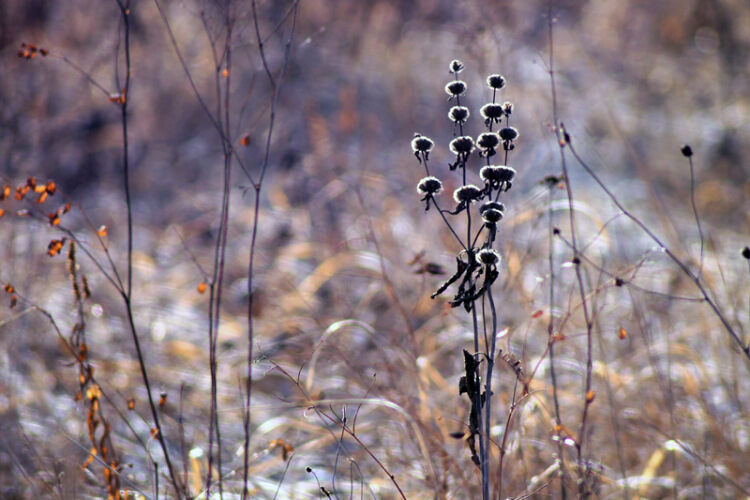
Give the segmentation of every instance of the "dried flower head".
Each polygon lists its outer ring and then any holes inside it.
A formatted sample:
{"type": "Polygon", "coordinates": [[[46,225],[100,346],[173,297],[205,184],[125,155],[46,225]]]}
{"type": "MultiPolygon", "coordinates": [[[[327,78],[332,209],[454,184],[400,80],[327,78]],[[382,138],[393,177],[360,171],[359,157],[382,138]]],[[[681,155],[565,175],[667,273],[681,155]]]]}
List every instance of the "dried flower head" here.
{"type": "Polygon", "coordinates": [[[466,122],[470,115],[470,112],[468,108],[464,106],[454,106],[450,108],[448,115],[450,119],[454,122],[458,124],[462,124],[466,122]]]}
{"type": "Polygon", "coordinates": [[[495,201],[491,201],[483,204],[480,208],[480,214],[484,222],[489,225],[494,225],[502,219],[505,206],[500,202],[495,201]]]}
{"type": "Polygon", "coordinates": [[[500,137],[505,141],[512,141],[518,138],[519,134],[517,130],[513,127],[505,127],[499,131],[500,137]]]}
{"type": "Polygon", "coordinates": [[[510,182],[514,179],[516,172],[513,168],[501,165],[497,166],[493,165],[484,166],[480,171],[480,176],[484,181],[492,184],[496,184],[510,182]]]}
{"type": "Polygon", "coordinates": [[[494,90],[498,90],[504,87],[506,83],[506,81],[504,77],[498,74],[493,74],[488,76],[487,81],[489,88],[494,90]]]}
{"type": "Polygon", "coordinates": [[[692,148],[689,145],[685,144],[681,149],[681,153],[686,157],[690,158],[693,154],[692,148]]]}
{"type": "Polygon", "coordinates": [[[459,60],[455,59],[450,62],[449,68],[450,66],[450,72],[451,72],[456,74],[460,72],[464,69],[464,64],[459,60]]]}
{"type": "Polygon", "coordinates": [[[484,222],[488,224],[495,224],[501,220],[503,216],[503,212],[499,210],[493,209],[488,209],[481,212],[481,216],[484,222]]]}
{"type": "Polygon", "coordinates": [[[454,199],[457,203],[472,203],[477,201],[481,198],[482,190],[476,186],[471,184],[470,184],[459,187],[455,190],[453,195],[454,199]]]}
{"type": "Polygon", "coordinates": [[[483,106],[480,111],[482,116],[485,120],[485,124],[488,125],[493,122],[499,123],[504,115],[502,105],[495,103],[488,103],[483,106]]]}
{"type": "Polygon", "coordinates": [[[461,80],[455,80],[445,85],[445,90],[452,98],[460,96],[464,94],[467,90],[467,86],[465,82],[461,80]]]}
{"type": "Polygon", "coordinates": [[[487,132],[480,134],[476,142],[477,146],[485,152],[492,151],[499,145],[500,139],[497,133],[491,132],[487,132]]]}
{"type": "Polygon", "coordinates": [[[414,153],[417,158],[421,161],[423,157],[425,160],[429,159],[429,152],[433,149],[434,145],[433,141],[427,137],[417,133],[416,132],[413,139],[411,142],[411,146],[414,153]]]}
{"type": "Polygon", "coordinates": [[[421,179],[417,185],[417,189],[418,193],[424,196],[433,196],[438,194],[443,191],[443,186],[441,181],[437,178],[433,176],[429,176],[421,179]]]}
{"type": "Polygon", "coordinates": [[[495,201],[490,201],[483,204],[480,208],[480,214],[482,214],[486,211],[491,210],[496,210],[504,213],[505,208],[504,203],[495,201]]]}
{"type": "Polygon", "coordinates": [[[500,262],[501,258],[499,253],[495,250],[490,248],[484,248],[477,253],[476,257],[479,262],[483,264],[488,266],[492,266],[496,265],[500,262]]]}
{"type": "Polygon", "coordinates": [[[513,107],[513,103],[509,101],[505,101],[502,105],[503,111],[505,115],[510,116],[512,113],[513,107]]]}
{"type": "Polygon", "coordinates": [[[468,136],[459,136],[451,141],[449,147],[452,152],[457,155],[467,155],[471,153],[474,149],[474,141],[472,137],[468,136]]]}

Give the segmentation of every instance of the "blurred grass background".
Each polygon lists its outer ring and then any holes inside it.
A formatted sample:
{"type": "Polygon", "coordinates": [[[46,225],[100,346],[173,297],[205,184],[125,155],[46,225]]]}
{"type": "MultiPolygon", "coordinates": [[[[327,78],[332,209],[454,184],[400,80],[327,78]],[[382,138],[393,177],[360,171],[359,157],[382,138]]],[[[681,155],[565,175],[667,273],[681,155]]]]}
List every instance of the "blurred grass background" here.
{"type": "MultiPolygon", "coordinates": [[[[299,375],[308,393],[352,414],[360,397],[380,400],[359,409],[357,433],[394,474],[410,498],[473,498],[478,486],[465,444],[448,436],[467,420],[468,405],[457,394],[462,348],[471,344],[468,317],[428,298],[441,278],[415,273],[414,257],[450,268],[457,249],[434,212],[424,213],[414,188],[422,173],[408,148],[414,131],[436,139],[435,164],[445,176],[451,133],[443,89],[453,57],[464,61],[473,134],[479,133],[478,109],[485,101],[484,76],[499,71],[510,82],[499,98],[514,101],[513,125],[522,133],[510,164],[519,172],[499,239],[507,265],[502,281],[501,326],[509,329],[506,345],[534,375],[533,396],[524,399],[514,422],[506,464],[506,493],[521,495],[555,460],[547,369],[547,191],[540,181],[560,170],[552,123],[547,2],[302,0],[289,70],[280,98],[268,180],[263,189],[255,311],[257,321],[252,463],[257,496],[271,498],[285,466],[279,453],[263,453],[272,439],[282,437],[297,449],[279,495],[284,498],[315,498],[316,485],[303,468],[310,465],[330,489],[337,469],[339,494],[347,496],[351,477],[380,499],[395,497],[389,480],[351,439],[339,444],[340,429],[306,409],[307,399],[274,365],[299,375]],[[350,318],[362,324],[346,324],[326,336],[328,326],[350,318]]],[[[750,241],[750,92],[750,5],[740,0],[637,2],[555,2],[553,7],[559,112],[577,147],[620,198],[679,254],[697,264],[700,242],[691,209],[689,169],[678,149],[686,142],[695,150],[696,201],[706,235],[705,280],[720,305],[744,336],[748,321],[747,264],[738,253],[750,241]]],[[[664,296],[616,286],[589,265],[590,294],[596,311],[595,390],[589,455],[603,498],[623,496],[626,476],[631,497],[732,498],[750,488],[747,360],[735,353],[707,305],[675,298],[698,296],[688,281],[607,200],[580,169],[571,169],[581,235],[593,262],[620,276],[638,266],[632,282],[664,296]]],[[[185,437],[189,448],[206,448],[208,393],[206,297],[195,290],[202,277],[185,245],[206,270],[210,268],[221,199],[221,143],[191,91],[154,4],[143,0],[132,6],[131,152],[135,226],[135,308],[157,390],[169,393],[167,433],[176,450],[180,385],[184,384],[185,437]]],[[[125,229],[119,109],[60,58],[67,57],[113,93],[119,21],[115,2],[6,0],[0,4],[0,158],[4,183],[18,184],[30,175],[55,181],[62,194],[79,203],[96,225],[105,224],[119,264],[124,264],[125,229]],[[50,56],[29,61],[16,57],[21,41],[50,49],[50,56]]],[[[77,379],[48,324],[23,306],[0,311],[0,497],[33,499],[58,480],[65,499],[98,495],[95,480],[79,471],[86,455],[84,414],[73,400],[77,379]]],[[[220,400],[228,471],[240,464],[241,399],[237,388],[245,373],[247,263],[252,211],[250,184],[238,167],[234,174],[224,308],[220,333],[220,400]]],[[[53,230],[12,214],[17,207],[6,200],[0,277],[52,312],[68,330],[74,320],[64,262],[44,255],[53,230]]],[[[123,409],[129,396],[138,399],[136,411],[146,416],[140,378],[117,297],[91,265],[80,260],[95,292],[89,306],[88,338],[98,377],[123,409]]],[[[252,172],[261,164],[268,124],[269,90],[259,57],[248,7],[238,7],[232,71],[232,137],[251,139],[238,153],[252,172]]],[[[557,349],[564,423],[576,430],[580,418],[585,340],[568,248],[555,246],[560,292],[557,311],[566,338],[557,349]]],[[[221,7],[211,2],[164,2],[165,10],[198,89],[212,108],[215,76],[201,14],[215,37],[223,35],[221,7]]],[[[260,18],[274,71],[282,64],[290,2],[260,2],[260,18]]],[[[111,411],[127,475],[148,492],[149,468],[143,453],[111,411]]],[[[514,377],[505,369],[497,387],[498,436],[504,424],[514,377]]],[[[555,224],[567,230],[563,191],[554,194],[555,224]]],[[[94,237],[74,210],[65,222],[90,242],[94,237]]],[[[134,428],[148,436],[148,423],[131,415],[134,428]]]]}

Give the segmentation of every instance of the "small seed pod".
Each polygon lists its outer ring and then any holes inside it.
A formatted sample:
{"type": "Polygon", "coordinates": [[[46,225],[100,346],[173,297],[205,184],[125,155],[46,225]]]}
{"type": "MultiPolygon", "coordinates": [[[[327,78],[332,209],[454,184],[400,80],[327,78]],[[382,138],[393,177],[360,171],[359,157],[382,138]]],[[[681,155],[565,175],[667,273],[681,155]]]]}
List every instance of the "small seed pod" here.
{"type": "Polygon", "coordinates": [[[454,200],[459,204],[464,203],[466,204],[476,202],[480,199],[482,194],[482,190],[476,186],[471,184],[470,184],[459,187],[455,190],[453,196],[454,200]]]}
{"type": "Polygon", "coordinates": [[[505,101],[502,105],[503,111],[505,115],[510,116],[512,113],[513,107],[513,103],[509,101],[505,101]]]}
{"type": "Polygon", "coordinates": [[[518,138],[519,134],[517,130],[513,127],[507,127],[500,130],[499,133],[500,137],[505,141],[512,141],[518,138]]]}
{"type": "Polygon", "coordinates": [[[434,145],[433,141],[427,137],[416,133],[411,143],[412,148],[414,152],[418,152],[429,153],[433,149],[434,145]]]}
{"type": "Polygon", "coordinates": [[[488,76],[487,81],[489,88],[494,90],[498,90],[504,87],[506,83],[506,81],[504,77],[498,74],[493,74],[488,76]]]}
{"type": "Polygon", "coordinates": [[[490,152],[494,153],[494,149],[499,145],[500,139],[497,133],[491,132],[486,132],[481,134],[477,139],[476,143],[479,148],[486,154],[490,152]]]}
{"type": "Polygon", "coordinates": [[[489,165],[484,167],[480,171],[480,177],[493,189],[500,189],[504,188],[507,192],[517,172],[513,168],[501,165],[499,166],[489,165]]]}
{"type": "Polygon", "coordinates": [[[488,209],[481,213],[481,216],[484,222],[488,224],[495,224],[501,220],[503,216],[503,212],[495,209],[488,209]]]}
{"type": "Polygon", "coordinates": [[[449,68],[451,73],[457,74],[460,73],[464,68],[464,64],[459,60],[455,59],[450,62],[449,68]]]}
{"type": "Polygon", "coordinates": [[[690,158],[693,154],[692,148],[689,145],[685,144],[681,149],[681,153],[686,157],[690,158]]]}
{"type": "Polygon", "coordinates": [[[474,141],[472,137],[468,136],[461,136],[456,138],[451,141],[449,147],[452,152],[457,155],[467,155],[471,153],[474,149],[474,141]]]}
{"type": "Polygon", "coordinates": [[[448,115],[450,120],[457,124],[462,124],[466,122],[470,115],[470,112],[468,108],[464,106],[454,106],[450,108],[448,115]]]}
{"type": "Polygon", "coordinates": [[[485,125],[489,126],[492,123],[499,123],[504,115],[502,105],[495,103],[488,103],[483,106],[480,110],[481,115],[485,120],[485,125]]]}
{"type": "Polygon", "coordinates": [[[451,99],[462,95],[466,92],[467,86],[465,82],[461,80],[455,80],[445,85],[445,90],[449,95],[451,99]]]}
{"type": "Polygon", "coordinates": [[[484,248],[477,253],[476,257],[479,262],[487,266],[494,266],[498,265],[501,259],[500,254],[496,250],[489,248],[484,248]]]}
{"type": "Polygon", "coordinates": [[[443,191],[443,186],[441,181],[437,178],[433,176],[429,176],[421,179],[417,185],[417,189],[418,193],[424,196],[437,195],[443,191]]]}
{"type": "Polygon", "coordinates": [[[430,139],[417,133],[414,137],[411,142],[411,146],[414,153],[420,163],[423,157],[425,160],[429,159],[429,154],[434,146],[434,142],[430,139]]]}
{"type": "Polygon", "coordinates": [[[495,201],[491,201],[483,204],[480,208],[480,214],[482,214],[488,210],[496,210],[504,213],[505,208],[504,203],[495,201]]]}

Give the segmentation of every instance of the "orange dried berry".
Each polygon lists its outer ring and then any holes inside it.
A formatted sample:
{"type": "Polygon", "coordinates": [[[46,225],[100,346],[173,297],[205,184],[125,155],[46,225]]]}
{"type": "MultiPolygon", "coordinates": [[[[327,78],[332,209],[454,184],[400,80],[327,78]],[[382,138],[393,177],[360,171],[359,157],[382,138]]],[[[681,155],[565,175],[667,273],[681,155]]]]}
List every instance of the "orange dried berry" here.
{"type": "Polygon", "coordinates": [[[32,189],[34,189],[36,186],[36,181],[35,177],[32,176],[28,178],[27,179],[26,185],[32,189]]]}
{"type": "Polygon", "coordinates": [[[49,181],[45,187],[46,191],[49,195],[54,195],[56,191],[56,183],[53,181],[49,181]]]}
{"type": "Polygon", "coordinates": [[[60,219],[59,215],[55,212],[56,213],[52,213],[48,214],[48,217],[50,225],[54,226],[58,226],[60,223],[60,219]]]}
{"type": "Polygon", "coordinates": [[[33,187],[35,193],[45,193],[46,191],[46,185],[38,184],[33,187]]]}
{"type": "Polygon", "coordinates": [[[106,237],[108,234],[107,227],[104,225],[101,225],[97,231],[97,234],[101,237],[106,237]]]}
{"type": "Polygon", "coordinates": [[[46,49],[39,49],[40,54],[45,57],[49,54],[49,51],[46,49]]]}
{"type": "Polygon", "coordinates": [[[162,409],[163,410],[167,400],[167,393],[161,393],[160,398],[159,405],[160,409],[162,409]]]}
{"type": "Polygon", "coordinates": [[[0,208],[0,218],[4,216],[5,212],[5,210],[0,208]]]}
{"type": "Polygon", "coordinates": [[[207,285],[205,282],[201,282],[197,287],[197,288],[198,293],[202,294],[205,293],[206,289],[207,289],[207,285]]]}
{"type": "Polygon", "coordinates": [[[594,401],[595,397],[595,393],[593,390],[589,390],[586,394],[586,401],[587,403],[591,403],[594,401]]]}
{"type": "Polygon", "coordinates": [[[128,409],[132,411],[133,410],[135,409],[135,399],[131,397],[127,401],[127,405],[128,409]]]}
{"type": "Polygon", "coordinates": [[[224,78],[228,78],[229,76],[229,70],[228,68],[224,68],[221,73],[224,78]]]}
{"type": "Polygon", "coordinates": [[[532,314],[532,318],[536,319],[542,316],[543,315],[543,311],[541,310],[537,310],[532,314]]]}
{"type": "Polygon", "coordinates": [[[96,400],[100,399],[101,395],[101,391],[98,385],[94,384],[88,388],[86,395],[87,399],[92,400],[96,400]]]}
{"type": "Polygon", "coordinates": [[[246,147],[250,145],[251,140],[249,134],[247,134],[241,138],[240,142],[242,146],[246,147]]]}
{"type": "Polygon", "coordinates": [[[8,185],[3,185],[2,192],[0,192],[0,201],[7,199],[10,196],[11,192],[11,187],[8,185]]]}
{"type": "Polygon", "coordinates": [[[71,204],[70,203],[66,203],[62,208],[58,210],[59,213],[61,209],[63,211],[60,213],[64,214],[69,212],[71,208],[71,204]]]}
{"type": "Polygon", "coordinates": [[[9,306],[11,307],[9,308],[13,308],[16,306],[18,298],[17,295],[13,294],[11,297],[9,306]]]}
{"type": "Polygon", "coordinates": [[[159,434],[158,428],[155,427],[150,430],[150,434],[152,438],[157,438],[159,434]]]}
{"type": "Polygon", "coordinates": [[[4,286],[4,291],[7,293],[13,293],[15,290],[12,284],[8,283],[7,282],[4,286]]]}
{"type": "Polygon", "coordinates": [[[622,326],[619,330],[618,334],[618,338],[621,340],[622,340],[626,339],[627,335],[627,332],[624,327],[623,329],[622,326]]]}
{"type": "Polygon", "coordinates": [[[36,201],[37,201],[37,203],[41,204],[45,202],[48,196],[47,192],[45,191],[43,191],[40,195],[36,201]]]}
{"type": "Polygon", "coordinates": [[[19,201],[23,200],[25,193],[22,188],[16,188],[15,197],[16,200],[19,201]]]}
{"type": "Polygon", "coordinates": [[[65,239],[60,240],[52,239],[48,245],[47,253],[50,257],[54,257],[56,255],[61,252],[65,241],[65,239]]]}

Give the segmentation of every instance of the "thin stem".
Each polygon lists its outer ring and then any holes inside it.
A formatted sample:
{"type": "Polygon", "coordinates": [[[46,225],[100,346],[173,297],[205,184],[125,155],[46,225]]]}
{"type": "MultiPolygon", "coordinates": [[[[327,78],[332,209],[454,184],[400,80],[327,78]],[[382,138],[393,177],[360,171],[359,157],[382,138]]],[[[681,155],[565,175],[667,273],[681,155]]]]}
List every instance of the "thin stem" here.
{"type": "MultiPolygon", "coordinates": [[[[557,102],[554,67],[554,51],[551,5],[548,12],[548,30],[550,51],[549,64],[549,69],[551,89],[554,128],[559,148],[561,165],[567,196],[572,249],[576,276],[586,328],[586,368],[584,394],[584,406],[578,438],[576,442],[577,456],[579,465],[583,467],[583,456],[588,410],[591,402],[589,396],[591,390],[593,365],[592,356],[592,323],[589,312],[585,288],[581,271],[581,262],[580,251],[577,242],[573,193],[568,173],[564,147],[565,143],[561,132],[562,126],[558,119],[557,102]]],[[[579,495],[585,495],[586,489],[585,469],[584,476],[579,484],[579,495]]]]}
{"type": "Polygon", "coordinates": [[[702,274],[704,259],[704,250],[705,242],[701,224],[695,199],[695,186],[694,169],[692,156],[687,157],[689,161],[690,179],[690,187],[691,203],[700,239],[700,254],[699,269],[697,275],[699,279],[702,274]]]}
{"type": "MultiPolygon", "coordinates": [[[[554,343],[555,313],[555,278],[553,248],[554,243],[553,234],[554,236],[552,206],[552,196],[553,188],[549,187],[548,212],[548,230],[549,252],[548,256],[549,272],[550,277],[549,282],[549,293],[550,299],[548,329],[548,339],[550,362],[550,376],[552,387],[553,399],[555,414],[556,434],[562,428],[557,379],[555,369],[554,343]]],[[[567,496],[566,486],[564,452],[562,442],[558,435],[557,443],[558,455],[561,473],[560,477],[561,499],[565,500],[567,496]]]]}
{"type": "Polygon", "coordinates": [[[123,178],[127,210],[127,278],[126,289],[121,294],[125,304],[131,333],[136,350],[140,372],[144,382],[152,415],[157,433],[157,438],[161,446],[167,465],[171,481],[178,498],[181,496],[181,490],[171,461],[162,430],[157,409],[155,404],[139,339],[133,316],[132,303],[132,271],[133,237],[132,204],[130,189],[130,181],[127,107],[130,100],[129,96],[131,73],[130,42],[130,24],[129,20],[130,12],[129,2],[116,1],[120,9],[124,27],[124,46],[126,70],[125,83],[121,93],[122,98],[120,102],[121,110],[123,150],[123,178]]]}
{"type": "Polygon", "coordinates": [[[270,72],[260,31],[256,2],[252,0],[253,23],[258,44],[258,50],[272,90],[272,94],[269,121],[269,127],[266,139],[265,151],[258,181],[253,183],[255,198],[248,267],[248,307],[247,311],[248,333],[247,374],[245,388],[245,406],[243,412],[243,430],[244,434],[243,451],[243,486],[241,498],[246,500],[248,492],[250,427],[251,419],[252,374],[253,356],[254,326],[253,315],[254,293],[253,286],[254,269],[256,250],[257,234],[259,225],[260,197],[262,185],[268,167],[271,148],[271,141],[274,129],[277,103],[289,63],[291,50],[297,19],[299,0],[295,0],[290,32],[285,48],[283,64],[278,83],[270,72]]]}

